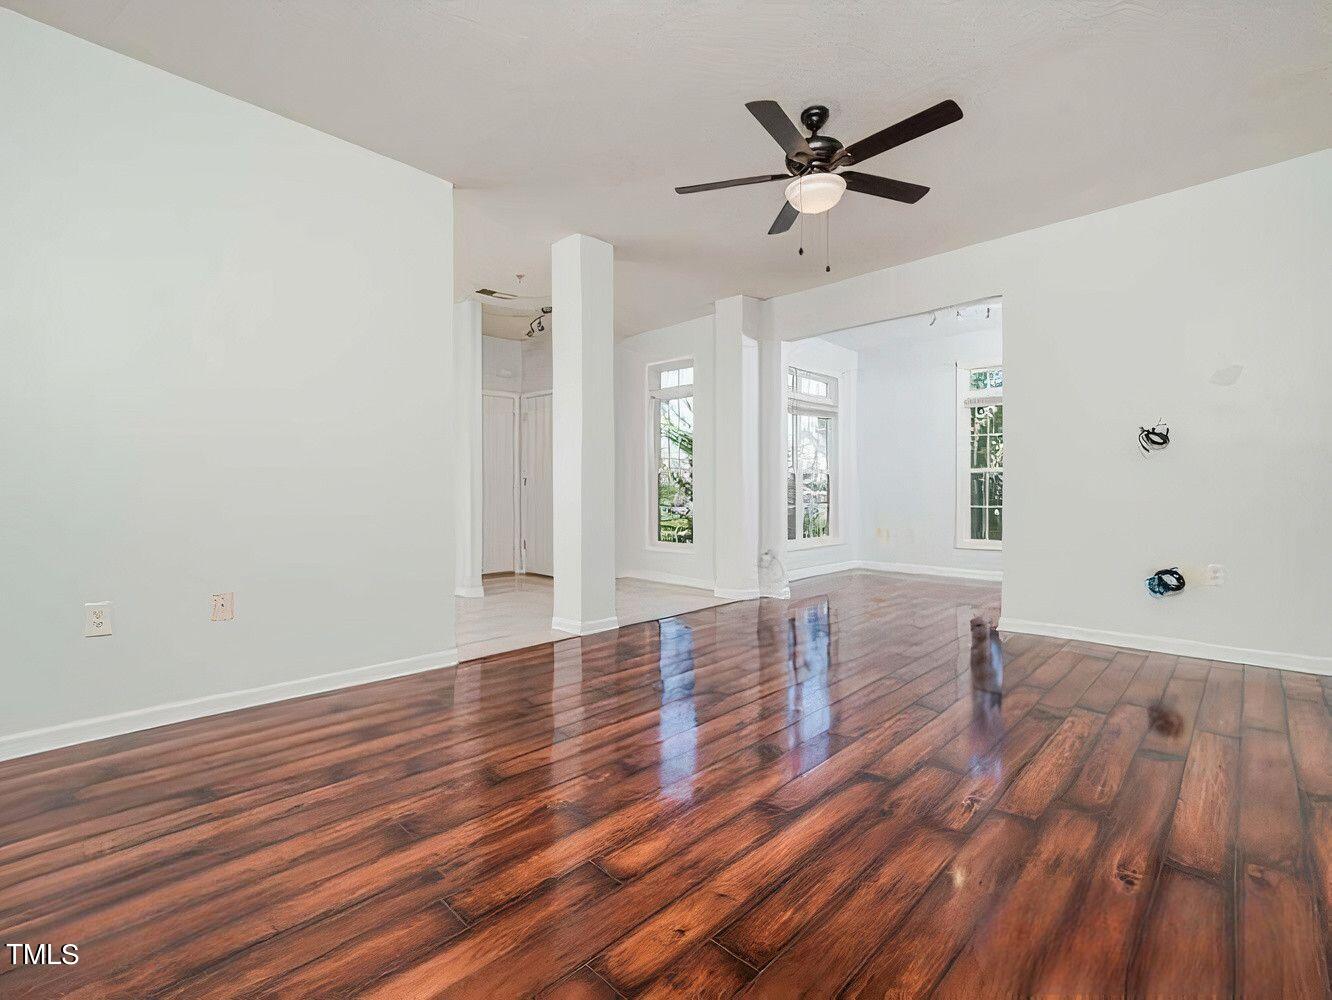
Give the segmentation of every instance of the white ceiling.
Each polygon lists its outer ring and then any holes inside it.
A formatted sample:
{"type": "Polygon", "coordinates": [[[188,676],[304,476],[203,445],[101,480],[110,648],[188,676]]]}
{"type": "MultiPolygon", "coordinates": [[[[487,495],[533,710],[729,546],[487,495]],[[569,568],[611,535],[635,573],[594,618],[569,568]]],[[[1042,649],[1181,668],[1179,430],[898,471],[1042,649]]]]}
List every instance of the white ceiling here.
{"type": "Polygon", "coordinates": [[[458,186],[458,292],[482,285],[510,291],[520,271],[528,294],[549,294],[549,243],[573,231],[585,232],[616,244],[616,330],[620,337],[706,313],[715,298],[738,293],[769,297],[1135,200],[1326,147],[1332,134],[1329,7],[1326,0],[924,0],[827,2],[648,2],[508,0],[2,0],[21,12],[190,79],[452,180],[458,186]],[[824,131],[848,143],[947,97],[960,102],[965,120],[865,163],[860,169],[933,186],[923,201],[912,207],[850,193],[832,215],[832,275],[823,271],[821,225],[806,225],[806,256],[796,256],[799,226],[782,237],[764,235],[783,198],[780,183],[677,197],[672,186],[781,170],[781,151],[742,106],[759,97],[777,99],[794,118],[807,103],[827,103],[833,116],[824,131]]]}

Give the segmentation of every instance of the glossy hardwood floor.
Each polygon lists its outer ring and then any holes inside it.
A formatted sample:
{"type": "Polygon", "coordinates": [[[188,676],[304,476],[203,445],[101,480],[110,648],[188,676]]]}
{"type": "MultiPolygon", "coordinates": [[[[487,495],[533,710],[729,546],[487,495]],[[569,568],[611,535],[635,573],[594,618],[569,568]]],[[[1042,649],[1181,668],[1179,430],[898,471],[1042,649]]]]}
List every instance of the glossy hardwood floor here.
{"type": "Polygon", "coordinates": [[[158,997],[707,996],[1023,996],[1326,996],[1332,883],[1332,682],[1325,678],[1030,637],[1009,637],[1002,700],[970,690],[967,618],[997,612],[997,587],[920,578],[850,575],[799,583],[794,601],[738,603],[437,671],[0,764],[0,940],[79,945],[77,966],[17,967],[0,951],[0,996],[158,997]]]}

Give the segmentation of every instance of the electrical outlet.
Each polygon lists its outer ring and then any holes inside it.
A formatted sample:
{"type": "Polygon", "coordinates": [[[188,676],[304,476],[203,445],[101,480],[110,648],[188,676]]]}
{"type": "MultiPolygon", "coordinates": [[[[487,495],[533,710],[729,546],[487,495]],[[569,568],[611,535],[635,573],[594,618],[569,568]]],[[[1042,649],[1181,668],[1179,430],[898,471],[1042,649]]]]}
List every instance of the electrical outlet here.
{"type": "Polygon", "coordinates": [[[91,637],[108,636],[112,634],[112,602],[85,603],[85,620],[84,637],[91,637]]]}
{"type": "Polygon", "coordinates": [[[883,542],[889,542],[889,529],[885,527],[877,527],[875,532],[876,540],[883,542]]]}
{"type": "Polygon", "coordinates": [[[211,602],[211,620],[216,622],[233,620],[235,616],[234,597],[233,591],[212,595],[211,602]]]}
{"type": "Polygon", "coordinates": [[[1218,586],[1223,585],[1225,581],[1226,571],[1224,566],[1219,564],[1209,564],[1206,568],[1204,580],[1204,585],[1209,586],[1218,586]]]}

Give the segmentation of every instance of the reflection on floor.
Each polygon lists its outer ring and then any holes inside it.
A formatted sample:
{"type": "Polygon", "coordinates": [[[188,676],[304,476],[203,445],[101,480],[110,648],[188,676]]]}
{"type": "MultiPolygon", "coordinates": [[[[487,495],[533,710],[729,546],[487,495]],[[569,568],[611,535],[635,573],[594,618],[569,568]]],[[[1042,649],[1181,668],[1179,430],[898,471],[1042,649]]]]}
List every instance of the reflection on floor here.
{"type": "MultiPolygon", "coordinates": [[[[456,632],[460,659],[464,661],[539,644],[569,638],[569,633],[552,630],[550,624],[553,612],[553,580],[543,576],[506,574],[484,577],[485,597],[480,599],[456,599],[456,632]]],[[[666,617],[728,603],[707,590],[663,584],[625,577],[617,580],[617,617],[622,626],[666,617]]]]}
{"type": "Polygon", "coordinates": [[[745,601],[447,668],[220,715],[0,764],[0,942],[77,942],[77,965],[13,965],[0,949],[0,996],[235,1000],[323,998],[694,997],[1326,997],[1332,887],[1332,678],[1030,636],[1004,637],[1002,688],[973,690],[970,618],[996,614],[1000,589],[989,582],[847,574],[795,582],[792,601],[745,601]]]}

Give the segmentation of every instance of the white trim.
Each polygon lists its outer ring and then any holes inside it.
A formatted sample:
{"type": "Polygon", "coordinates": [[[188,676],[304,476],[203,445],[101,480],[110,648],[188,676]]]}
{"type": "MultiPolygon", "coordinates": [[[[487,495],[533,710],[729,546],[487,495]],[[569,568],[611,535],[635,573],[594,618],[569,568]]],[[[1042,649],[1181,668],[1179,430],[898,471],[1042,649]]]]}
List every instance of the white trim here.
{"type": "Polygon", "coordinates": [[[1233,647],[1187,639],[1125,633],[1000,617],[998,628],[1002,631],[1039,635],[1185,656],[1293,670],[1313,674],[1332,675],[1332,657],[1233,647]]]}
{"type": "Polygon", "coordinates": [[[830,563],[801,568],[789,569],[787,575],[789,580],[794,581],[825,575],[860,569],[864,567],[863,562],[852,560],[836,563],[830,563]]]}
{"type": "MultiPolygon", "coordinates": [[[[522,538],[521,511],[522,500],[521,491],[521,394],[503,390],[483,390],[482,397],[508,398],[512,401],[513,457],[511,474],[514,510],[513,525],[512,558],[513,572],[519,574],[525,573],[524,554],[521,545],[522,538]]],[[[459,597],[484,597],[484,592],[479,588],[459,588],[454,594],[459,597]],[[463,589],[476,590],[476,593],[463,593],[463,589]]],[[[477,511],[475,516],[483,518],[485,513],[477,511]]],[[[481,548],[484,555],[484,540],[481,548]]]]}
{"type": "MultiPolygon", "coordinates": [[[[786,514],[787,476],[794,472],[796,479],[794,491],[796,507],[795,512],[796,537],[785,539],[786,548],[795,550],[840,544],[843,457],[841,449],[841,405],[838,384],[841,376],[821,373],[787,364],[783,379],[783,454],[787,470],[783,477],[783,518],[786,514]],[[804,522],[803,492],[800,488],[800,474],[794,463],[795,440],[793,424],[800,415],[829,420],[827,447],[829,494],[828,535],[811,538],[803,538],[804,522]],[[792,391],[788,381],[794,371],[797,381],[801,375],[825,381],[829,388],[829,398],[808,397],[792,391]]],[[[790,529],[784,525],[784,534],[790,529]]]]}
{"type": "Polygon", "coordinates": [[[861,567],[869,571],[904,574],[937,576],[997,582],[1001,582],[1003,577],[1002,570],[995,570],[882,562],[861,562],[861,567]]]}
{"type": "Polygon", "coordinates": [[[761,591],[757,588],[740,589],[714,588],[713,592],[715,597],[734,601],[753,600],[761,597],[761,591]]]}
{"type": "Polygon", "coordinates": [[[954,548],[961,550],[981,550],[1002,551],[1002,542],[986,539],[971,539],[970,534],[970,517],[971,433],[969,407],[979,405],[1003,405],[1003,391],[987,390],[978,396],[981,390],[972,390],[969,386],[970,373],[985,369],[1003,368],[1002,359],[985,362],[955,362],[956,398],[956,444],[955,531],[954,548]]]}
{"type": "MultiPolygon", "coordinates": [[[[685,356],[657,363],[648,363],[645,368],[645,395],[647,406],[645,454],[647,458],[644,470],[646,474],[645,497],[647,501],[647,517],[645,547],[648,551],[690,553],[695,552],[695,540],[698,534],[697,493],[691,511],[692,520],[691,540],[687,542],[662,542],[659,536],[659,527],[660,419],[659,405],[662,401],[687,398],[691,400],[691,409],[697,398],[697,365],[694,356],[685,356]],[[653,384],[663,372],[687,368],[694,372],[695,379],[687,385],[663,389],[653,384]]],[[[693,433],[697,444],[697,413],[695,408],[693,433]]],[[[691,478],[697,471],[691,455],[691,478]]]]}
{"type": "MultiPolygon", "coordinates": [[[[516,573],[526,576],[529,572],[525,542],[530,531],[523,518],[527,488],[523,473],[524,447],[530,448],[530,443],[525,442],[522,430],[524,418],[523,401],[546,396],[552,397],[553,409],[553,388],[518,394],[515,427],[517,442],[515,453],[515,488],[517,492],[517,515],[515,519],[515,559],[516,573]]],[[[553,438],[552,441],[552,452],[549,458],[553,464],[553,438]]],[[[545,575],[537,572],[532,575],[545,575]]]]}
{"type": "Polygon", "coordinates": [[[257,687],[164,704],[75,721],[0,737],[0,761],[87,742],[238,710],[456,665],[459,661],[457,648],[438,652],[257,687]]]}
{"type": "Polygon", "coordinates": [[[862,571],[935,576],[992,582],[1002,582],[1002,571],[978,569],[883,562],[851,560],[842,562],[825,564],[791,570],[788,574],[789,579],[798,580],[848,571],[862,571]]]}
{"type": "Polygon", "coordinates": [[[460,586],[455,587],[455,597],[469,599],[483,598],[485,595],[483,586],[460,586]]]}
{"type": "Polygon", "coordinates": [[[676,586],[712,591],[715,582],[673,574],[654,571],[633,569],[617,572],[617,578],[628,578],[676,586]]]}
{"type": "Polygon", "coordinates": [[[619,627],[618,619],[614,617],[584,622],[554,616],[551,620],[551,630],[565,632],[577,636],[583,636],[616,629],[619,627]]]}
{"type": "Polygon", "coordinates": [[[846,541],[839,536],[822,536],[797,540],[787,539],[785,547],[787,551],[799,551],[846,545],[846,541]]]}

